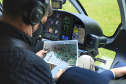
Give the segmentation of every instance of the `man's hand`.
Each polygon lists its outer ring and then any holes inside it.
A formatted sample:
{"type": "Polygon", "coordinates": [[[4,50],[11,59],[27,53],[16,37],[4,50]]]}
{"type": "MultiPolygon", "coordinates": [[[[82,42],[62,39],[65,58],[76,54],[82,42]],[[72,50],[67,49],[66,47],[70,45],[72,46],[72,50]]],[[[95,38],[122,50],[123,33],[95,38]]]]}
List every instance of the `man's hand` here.
{"type": "Polygon", "coordinates": [[[35,54],[38,55],[40,57],[42,57],[44,53],[45,55],[47,52],[48,51],[41,50],[35,54]]]}
{"type": "Polygon", "coordinates": [[[59,69],[57,74],[56,75],[55,79],[57,79],[62,75],[65,70],[61,69],[59,69]]]}
{"type": "Polygon", "coordinates": [[[120,76],[126,75],[126,67],[122,67],[118,68],[111,69],[111,72],[112,70],[115,74],[115,78],[122,77],[120,76]]]}

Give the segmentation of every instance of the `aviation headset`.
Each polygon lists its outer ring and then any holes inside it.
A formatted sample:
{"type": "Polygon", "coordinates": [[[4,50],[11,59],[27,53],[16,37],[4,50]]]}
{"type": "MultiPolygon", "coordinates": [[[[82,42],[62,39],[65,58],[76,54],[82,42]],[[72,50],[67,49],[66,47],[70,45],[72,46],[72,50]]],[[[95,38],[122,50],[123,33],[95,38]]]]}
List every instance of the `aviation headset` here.
{"type": "Polygon", "coordinates": [[[34,25],[40,22],[41,22],[41,20],[45,14],[45,13],[47,9],[48,3],[49,5],[49,0],[42,0],[44,1],[40,0],[30,0],[30,1],[25,8],[23,14],[22,18],[23,18],[24,23],[34,25]]]}

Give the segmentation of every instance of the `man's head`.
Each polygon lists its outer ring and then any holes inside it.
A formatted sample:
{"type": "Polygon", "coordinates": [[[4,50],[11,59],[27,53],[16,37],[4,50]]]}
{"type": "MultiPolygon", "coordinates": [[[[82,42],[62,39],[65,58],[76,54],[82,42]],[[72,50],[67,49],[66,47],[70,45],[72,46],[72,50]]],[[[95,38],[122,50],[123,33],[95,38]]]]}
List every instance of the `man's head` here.
{"type": "Polygon", "coordinates": [[[9,15],[9,16],[14,18],[12,19],[16,19],[16,17],[22,17],[23,21],[27,24],[35,25],[36,23],[40,22],[43,16],[47,16],[51,11],[52,13],[51,5],[50,7],[49,0],[3,0],[3,15],[9,15]]]}
{"type": "MultiPolygon", "coordinates": [[[[25,16],[25,12],[23,11],[28,10],[28,11],[30,10],[26,8],[29,8],[29,3],[30,5],[33,1],[33,6],[34,4],[34,2],[39,2],[41,1],[44,6],[45,1],[46,2],[48,2],[47,6],[45,7],[46,9],[44,16],[45,17],[46,15],[46,17],[53,12],[52,7],[50,5],[49,0],[3,0],[3,8],[2,19],[1,19],[2,21],[11,25],[21,30],[31,37],[32,37],[32,33],[33,29],[32,26],[36,24],[38,25],[37,23],[33,24],[30,23],[30,24],[25,21],[25,19],[23,15],[24,14],[25,16]]],[[[27,16],[30,16],[30,13],[28,13],[27,16]]],[[[40,18],[40,22],[41,20],[43,18],[40,18]]],[[[33,15],[34,17],[34,14],[33,15]]],[[[27,18],[26,19],[27,21],[27,18]]]]}

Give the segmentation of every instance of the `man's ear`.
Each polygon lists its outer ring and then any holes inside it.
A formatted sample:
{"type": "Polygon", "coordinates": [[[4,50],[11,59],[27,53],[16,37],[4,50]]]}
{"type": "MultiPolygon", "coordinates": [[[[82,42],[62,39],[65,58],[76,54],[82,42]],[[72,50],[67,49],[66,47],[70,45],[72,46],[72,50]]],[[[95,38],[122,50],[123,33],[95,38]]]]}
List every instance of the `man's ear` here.
{"type": "Polygon", "coordinates": [[[37,24],[33,26],[32,25],[32,30],[33,32],[36,31],[40,24],[39,22],[38,24],[37,24]]]}

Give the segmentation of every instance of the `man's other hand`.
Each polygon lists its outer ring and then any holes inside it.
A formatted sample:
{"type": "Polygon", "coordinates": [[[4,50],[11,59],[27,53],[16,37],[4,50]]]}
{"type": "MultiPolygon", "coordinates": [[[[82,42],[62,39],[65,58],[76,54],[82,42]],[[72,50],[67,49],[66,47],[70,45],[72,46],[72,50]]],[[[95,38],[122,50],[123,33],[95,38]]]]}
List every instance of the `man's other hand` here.
{"type": "Polygon", "coordinates": [[[55,79],[57,79],[62,75],[65,70],[61,69],[59,69],[57,74],[56,75],[55,79]]]}
{"type": "Polygon", "coordinates": [[[44,53],[45,55],[47,52],[48,51],[41,50],[35,54],[42,58],[44,53]]]}

